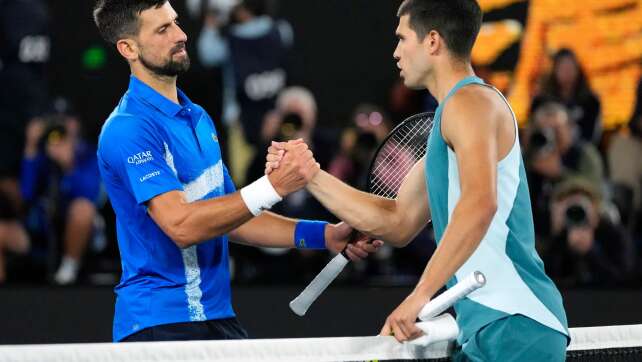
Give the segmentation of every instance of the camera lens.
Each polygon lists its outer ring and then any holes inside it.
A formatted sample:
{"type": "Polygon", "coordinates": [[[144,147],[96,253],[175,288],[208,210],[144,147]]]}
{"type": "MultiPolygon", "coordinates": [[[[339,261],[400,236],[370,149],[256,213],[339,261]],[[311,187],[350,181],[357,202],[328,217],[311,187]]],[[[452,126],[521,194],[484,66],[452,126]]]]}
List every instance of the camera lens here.
{"type": "Polygon", "coordinates": [[[293,113],[288,113],[283,115],[277,136],[276,135],[276,140],[281,141],[287,141],[293,139],[296,133],[302,129],[303,125],[303,120],[299,114],[293,113]]]}
{"type": "Polygon", "coordinates": [[[545,128],[542,129],[537,129],[530,135],[528,144],[530,149],[537,152],[544,149],[549,148],[555,148],[555,135],[553,130],[545,128]]]}
{"type": "Polygon", "coordinates": [[[566,222],[568,226],[582,226],[588,224],[588,220],[587,213],[585,209],[582,205],[576,204],[568,207],[566,211],[566,222]]]}

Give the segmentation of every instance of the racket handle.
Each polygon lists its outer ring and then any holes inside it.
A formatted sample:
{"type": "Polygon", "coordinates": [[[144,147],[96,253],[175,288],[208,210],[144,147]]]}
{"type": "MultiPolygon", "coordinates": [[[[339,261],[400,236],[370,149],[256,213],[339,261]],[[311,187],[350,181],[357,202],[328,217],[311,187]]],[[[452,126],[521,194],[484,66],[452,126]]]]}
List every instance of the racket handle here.
{"type": "Polygon", "coordinates": [[[303,316],[311,305],[319,296],[340,273],[342,271],[349,261],[341,252],[330,261],[298,296],[289,303],[290,308],[296,315],[303,316]]]}
{"type": "Polygon", "coordinates": [[[426,321],[438,315],[447,309],[451,307],[454,303],[463,298],[475,290],[485,285],[486,279],[482,272],[475,271],[452,287],[430,301],[423,307],[418,316],[421,321],[426,321]]]}

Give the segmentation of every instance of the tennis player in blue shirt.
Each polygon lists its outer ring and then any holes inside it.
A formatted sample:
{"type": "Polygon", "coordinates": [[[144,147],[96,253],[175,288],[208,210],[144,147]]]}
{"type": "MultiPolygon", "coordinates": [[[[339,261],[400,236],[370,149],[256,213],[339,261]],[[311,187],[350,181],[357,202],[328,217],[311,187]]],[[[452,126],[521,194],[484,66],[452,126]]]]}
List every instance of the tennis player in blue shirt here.
{"type": "MultiPolygon", "coordinates": [[[[343,250],[353,229],[345,224],[330,225],[325,222],[289,219],[265,211],[288,194],[301,188],[320,170],[306,145],[302,143],[286,155],[277,170],[237,192],[222,160],[216,131],[208,114],[176,87],[177,75],[188,70],[190,61],[186,49],[187,36],[179,26],[176,12],[166,0],[144,1],[98,0],[93,16],[101,34],[130,64],[131,74],[129,88],[105,123],[99,139],[98,154],[99,169],[116,214],[118,240],[122,262],[122,279],[115,289],[117,295],[113,331],[114,341],[133,341],[246,338],[246,333],[236,319],[231,303],[227,235],[239,242],[259,246],[343,250]]],[[[348,245],[347,253],[354,260],[375,251],[380,244],[368,244],[362,240],[348,245]]]]}

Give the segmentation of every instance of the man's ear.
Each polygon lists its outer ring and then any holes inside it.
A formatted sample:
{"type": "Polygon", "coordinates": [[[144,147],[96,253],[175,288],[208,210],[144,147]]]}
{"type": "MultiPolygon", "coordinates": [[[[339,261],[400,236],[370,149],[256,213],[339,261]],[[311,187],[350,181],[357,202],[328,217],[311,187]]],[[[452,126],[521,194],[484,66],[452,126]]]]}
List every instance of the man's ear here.
{"type": "Polygon", "coordinates": [[[430,55],[436,55],[442,49],[444,39],[440,35],[436,30],[432,30],[428,33],[427,33],[422,42],[425,48],[430,55]]]}
{"type": "Polygon", "coordinates": [[[134,40],[130,39],[121,39],[117,41],[116,46],[118,51],[123,57],[129,61],[133,61],[138,59],[139,51],[137,44],[134,40]]]}

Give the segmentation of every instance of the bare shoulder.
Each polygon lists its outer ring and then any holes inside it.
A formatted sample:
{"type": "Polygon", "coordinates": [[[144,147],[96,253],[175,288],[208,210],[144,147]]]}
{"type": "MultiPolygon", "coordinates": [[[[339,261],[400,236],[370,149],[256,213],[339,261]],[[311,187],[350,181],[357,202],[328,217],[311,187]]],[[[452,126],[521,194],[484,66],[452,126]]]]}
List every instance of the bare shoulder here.
{"type": "Polygon", "coordinates": [[[510,114],[509,109],[500,95],[494,90],[488,87],[479,85],[471,85],[461,89],[450,98],[444,107],[442,119],[442,132],[444,137],[450,145],[453,136],[464,134],[470,134],[478,136],[484,134],[489,135],[496,134],[500,125],[505,117],[510,114]]]}
{"type": "Polygon", "coordinates": [[[503,102],[499,94],[495,91],[487,86],[475,85],[469,85],[458,90],[449,100],[446,104],[444,110],[444,116],[453,119],[460,119],[458,115],[465,116],[462,118],[467,118],[470,116],[475,116],[475,118],[483,117],[485,119],[498,115],[505,107],[501,107],[503,102]]]}
{"type": "Polygon", "coordinates": [[[515,141],[515,123],[510,108],[502,96],[492,88],[484,86],[469,86],[461,89],[446,103],[441,128],[442,134],[447,143],[454,149],[460,146],[476,144],[489,146],[494,148],[499,160],[503,159],[511,150],[515,141]]]}

